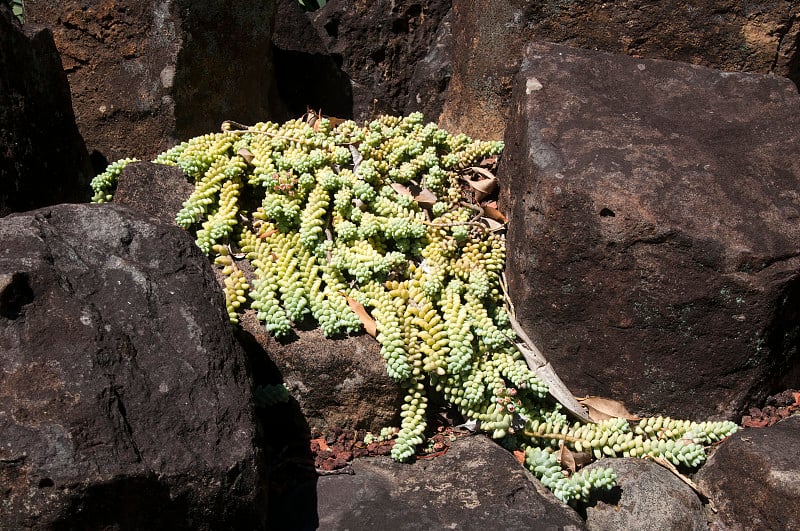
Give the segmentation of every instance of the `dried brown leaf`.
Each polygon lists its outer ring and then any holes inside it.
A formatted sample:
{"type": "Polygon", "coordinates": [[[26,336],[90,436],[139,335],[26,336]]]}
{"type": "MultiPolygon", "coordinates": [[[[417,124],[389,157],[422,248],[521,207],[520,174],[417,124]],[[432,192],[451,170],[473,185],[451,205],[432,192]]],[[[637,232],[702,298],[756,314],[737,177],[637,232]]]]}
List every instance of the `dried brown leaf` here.
{"type": "Polygon", "coordinates": [[[514,456],[519,463],[524,466],[525,464],[525,452],[521,450],[514,450],[513,453],[514,456]]]}
{"type": "MultiPolygon", "coordinates": [[[[486,180],[495,181],[496,186],[496,178],[494,174],[486,168],[480,167],[470,167],[469,169],[473,171],[486,179],[486,180]]],[[[476,182],[482,182],[481,180],[476,182]]]]}
{"type": "Polygon", "coordinates": [[[501,212],[497,208],[488,205],[484,205],[483,208],[485,216],[489,218],[500,222],[504,224],[508,222],[508,218],[501,212]]]}
{"type": "Polygon", "coordinates": [[[567,470],[571,473],[574,473],[576,470],[576,463],[573,455],[569,448],[568,448],[562,440],[561,444],[557,459],[563,470],[567,470]]]}
{"type": "Polygon", "coordinates": [[[254,157],[254,154],[248,150],[249,149],[243,147],[238,150],[237,154],[248,164],[252,164],[252,161],[254,157]]]}
{"type": "Polygon", "coordinates": [[[590,396],[582,399],[577,400],[584,406],[588,408],[590,418],[595,421],[606,420],[612,418],[623,418],[630,421],[637,421],[641,418],[630,413],[621,402],[606,398],[594,396],[590,396]]]}
{"type": "Polygon", "coordinates": [[[484,177],[484,179],[477,179],[474,175],[462,178],[475,192],[476,200],[480,202],[486,197],[490,195],[496,190],[498,183],[497,179],[488,169],[477,167],[471,167],[470,170],[473,170],[475,174],[484,177]]]}
{"type": "Polygon", "coordinates": [[[410,189],[406,186],[399,183],[395,182],[390,184],[391,188],[395,190],[398,193],[413,198],[413,194],[410,189]]]}
{"type": "Polygon", "coordinates": [[[367,333],[373,337],[376,337],[377,329],[376,322],[369,314],[361,303],[345,294],[344,292],[340,292],[346,299],[349,306],[356,314],[359,318],[367,333]]]}
{"type": "Polygon", "coordinates": [[[437,198],[431,191],[427,189],[423,189],[415,198],[414,196],[415,201],[422,206],[431,206],[437,202],[437,198]]]}

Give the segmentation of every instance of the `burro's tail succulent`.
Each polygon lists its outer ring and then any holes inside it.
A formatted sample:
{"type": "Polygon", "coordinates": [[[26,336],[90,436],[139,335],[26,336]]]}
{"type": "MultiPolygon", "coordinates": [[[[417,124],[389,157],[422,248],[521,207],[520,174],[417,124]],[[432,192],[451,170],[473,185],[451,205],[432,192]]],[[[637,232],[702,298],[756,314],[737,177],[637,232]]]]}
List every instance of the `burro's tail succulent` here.
{"type": "MultiPolygon", "coordinates": [[[[195,137],[159,155],[154,162],[180,167],[196,185],[175,222],[196,235],[198,245],[221,269],[230,319],[235,324],[241,311],[251,310],[272,334],[284,337],[299,320],[314,318],[327,337],[358,332],[369,318],[390,376],[407,390],[392,455],[397,461],[410,459],[425,439],[426,413],[430,393],[437,393],[458,408],[464,417],[510,448],[524,451],[526,466],[566,503],[585,499],[593,489],[613,486],[614,472],[601,468],[572,474],[557,459],[567,450],[601,456],[660,457],[684,467],[697,467],[705,458],[704,446],[731,434],[737,427],[731,422],[696,423],[665,418],[644,419],[637,424],[620,418],[593,423],[516,323],[502,276],[506,254],[502,223],[490,219],[464,176],[469,171],[491,179],[490,171],[472,169],[503,150],[503,142],[480,142],[463,135],[452,135],[414,113],[405,118],[383,116],[361,127],[351,120],[333,124],[327,118],[259,123],[247,128],[226,122],[221,132],[195,137]],[[246,278],[237,261],[248,260],[253,278],[246,278]],[[360,315],[352,310],[353,303],[365,309],[360,315]]],[[[92,182],[95,202],[110,201],[126,159],[113,164],[92,182]]],[[[485,193],[488,182],[476,188],[485,193]]]]}

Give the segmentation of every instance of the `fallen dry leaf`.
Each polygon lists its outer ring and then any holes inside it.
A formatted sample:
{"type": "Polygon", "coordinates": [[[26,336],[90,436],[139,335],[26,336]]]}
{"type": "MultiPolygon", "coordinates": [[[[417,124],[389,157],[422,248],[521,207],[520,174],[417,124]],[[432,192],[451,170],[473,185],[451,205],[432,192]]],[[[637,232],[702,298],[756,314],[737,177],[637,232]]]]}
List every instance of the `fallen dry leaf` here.
{"type": "Polygon", "coordinates": [[[413,197],[413,194],[410,189],[406,186],[396,182],[390,184],[391,188],[395,190],[398,193],[409,197],[413,197]]]}
{"type": "Polygon", "coordinates": [[[252,161],[254,157],[254,154],[248,150],[249,149],[243,147],[238,150],[237,154],[248,164],[252,164],[252,161]]]}
{"type": "Polygon", "coordinates": [[[641,418],[630,413],[621,402],[606,398],[594,396],[576,399],[584,406],[588,408],[590,418],[595,421],[606,420],[612,418],[623,418],[630,421],[637,421],[641,418]]]}
{"type": "Polygon", "coordinates": [[[504,224],[508,222],[508,218],[501,212],[496,208],[488,205],[484,205],[483,208],[485,216],[489,218],[500,222],[504,224]]]}
{"type": "Polygon", "coordinates": [[[488,217],[481,217],[481,221],[485,223],[488,228],[493,231],[501,229],[506,225],[488,217]]]}
{"type": "Polygon", "coordinates": [[[514,456],[519,463],[524,466],[525,462],[525,452],[521,450],[514,450],[513,453],[514,456]]]}
{"type": "Polygon", "coordinates": [[[422,206],[431,206],[437,202],[437,198],[429,189],[424,189],[413,199],[422,206]]]}
{"type": "Polygon", "coordinates": [[[561,444],[557,459],[563,470],[568,470],[570,473],[574,473],[576,470],[576,462],[572,453],[568,447],[564,443],[564,441],[561,441],[561,444]]]}
{"type": "Polygon", "coordinates": [[[461,178],[475,191],[475,199],[479,202],[491,194],[496,190],[498,183],[497,178],[489,171],[484,168],[476,167],[471,167],[470,170],[473,170],[477,174],[486,178],[480,180],[473,178],[476,176],[466,176],[461,178]]]}
{"type": "Polygon", "coordinates": [[[344,292],[339,292],[345,297],[350,308],[356,313],[364,327],[366,332],[373,337],[375,337],[377,332],[376,322],[369,314],[361,303],[345,294],[344,292]]]}

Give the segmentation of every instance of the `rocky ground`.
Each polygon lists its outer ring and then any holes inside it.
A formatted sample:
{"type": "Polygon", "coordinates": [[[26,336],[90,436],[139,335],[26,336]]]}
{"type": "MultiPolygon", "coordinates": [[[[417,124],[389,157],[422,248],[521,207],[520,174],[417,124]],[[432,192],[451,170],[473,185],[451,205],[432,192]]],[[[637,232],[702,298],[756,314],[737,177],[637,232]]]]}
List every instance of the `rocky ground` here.
{"type": "Polygon", "coordinates": [[[0,519],[11,529],[428,529],[800,529],[800,443],[800,247],[800,208],[798,3],[667,2],[660,6],[575,2],[520,8],[512,2],[486,2],[428,1],[328,2],[324,9],[305,14],[290,0],[231,6],[223,1],[158,3],[142,0],[121,5],[105,2],[25,2],[29,25],[21,27],[0,1],[0,147],[0,519]],[[506,138],[500,168],[500,207],[509,218],[507,273],[522,323],[575,393],[615,397],[637,413],[735,419],[744,429],[711,448],[707,464],[680,477],[651,460],[600,460],[617,471],[618,487],[576,508],[560,503],[510,453],[482,434],[471,434],[444,403],[431,408],[427,444],[409,465],[390,461],[391,440],[376,440],[382,427],[395,425],[402,392],[386,374],[375,340],[363,335],[327,341],[312,327],[297,330],[292,341],[278,342],[246,314],[238,331],[229,326],[214,269],[173,219],[190,187],[180,170],[144,163],[127,167],[113,205],[62,204],[88,202],[91,170],[122,156],[151,157],[177,140],[216,129],[222,121],[282,120],[309,107],[356,118],[422,109],[429,119],[479,138],[506,138]],[[289,402],[267,407],[257,399],[260,386],[286,383],[289,402]]]}

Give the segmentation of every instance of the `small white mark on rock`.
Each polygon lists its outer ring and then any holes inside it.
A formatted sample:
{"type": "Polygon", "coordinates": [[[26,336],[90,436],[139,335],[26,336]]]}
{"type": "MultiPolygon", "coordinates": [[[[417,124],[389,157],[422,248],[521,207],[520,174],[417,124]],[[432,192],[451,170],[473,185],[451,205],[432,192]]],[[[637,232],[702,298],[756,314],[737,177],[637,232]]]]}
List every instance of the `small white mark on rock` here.
{"type": "Polygon", "coordinates": [[[555,186],[553,189],[553,193],[556,194],[560,194],[562,190],[561,189],[559,186],[555,186]]]}
{"type": "Polygon", "coordinates": [[[166,382],[162,382],[159,386],[159,392],[163,393],[167,393],[169,391],[169,387],[167,383],[166,382]]]}
{"type": "Polygon", "coordinates": [[[172,87],[175,74],[175,69],[174,65],[168,65],[160,72],[160,77],[163,87],[168,89],[172,87]]]}
{"type": "Polygon", "coordinates": [[[646,66],[647,65],[639,63],[641,64],[637,64],[637,67],[639,71],[644,71],[646,68],[646,66]]]}
{"type": "Polygon", "coordinates": [[[526,85],[526,94],[530,94],[535,91],[541,90],[544,86],[536,78],[532,77],[527,80],[526,85]]]}
{"type": "Polygon", "coordinates": [[[82,324],[86,326],[92,326],[92,321],[90,313],[86,310],[82,310],[81,315],[79,319],[82,324]]]}
{"type": "Polygon", "coordinates": [[[101,105],[98,109],[100,113],[105,114],[107,110],[107,108],[105,105],[101,105]]]}

